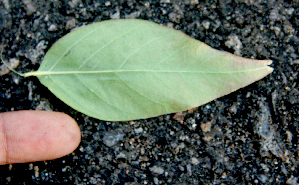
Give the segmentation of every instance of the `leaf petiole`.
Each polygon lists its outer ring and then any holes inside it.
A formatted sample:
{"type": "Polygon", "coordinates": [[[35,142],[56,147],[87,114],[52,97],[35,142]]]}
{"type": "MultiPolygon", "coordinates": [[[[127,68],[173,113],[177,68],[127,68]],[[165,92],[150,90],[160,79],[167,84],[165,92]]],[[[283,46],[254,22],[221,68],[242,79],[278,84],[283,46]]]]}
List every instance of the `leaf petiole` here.
{"type": "Polygon", "coordinates": [[[11,71],[23,77],[25,77],[25,75],[21,73],[18,72],[11,67],[4,61],[3,56],[3,54],[4,46],[1,50],[0,59],[3,64],[11,71]]]}

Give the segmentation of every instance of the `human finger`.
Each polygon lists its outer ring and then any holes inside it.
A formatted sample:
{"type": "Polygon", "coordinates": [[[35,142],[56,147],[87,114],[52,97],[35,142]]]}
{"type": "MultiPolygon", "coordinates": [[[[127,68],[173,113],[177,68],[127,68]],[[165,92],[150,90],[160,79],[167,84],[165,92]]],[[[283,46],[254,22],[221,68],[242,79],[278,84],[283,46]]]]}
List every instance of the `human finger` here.
{"type": "Polygon", "coordinates": [[[28,111],[18,111],[2,113],[0,115],[0,164],[19,163],[47,160],[58,158],[68,154],[75,150],[79,145],[81,137],[79,127],[73,118],[63,113],[56,112],[27,110],[28,111]]]}

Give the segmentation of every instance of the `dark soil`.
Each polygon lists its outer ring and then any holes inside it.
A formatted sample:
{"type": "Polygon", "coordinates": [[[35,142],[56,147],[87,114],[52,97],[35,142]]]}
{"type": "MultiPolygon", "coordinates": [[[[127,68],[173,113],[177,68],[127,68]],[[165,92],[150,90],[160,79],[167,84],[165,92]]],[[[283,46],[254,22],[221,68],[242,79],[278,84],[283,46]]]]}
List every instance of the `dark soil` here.
{"type": "Polygon", "coordinates": [[[234,0],[205,1],[191,0],[179,1],[171,0],[149,1],[118,1],[72,0],[67,1],[3,0],[0,4],[0,25],[1,43],[5,48],[3,56],[6,60],[15,59],[20,61],[17,71],[26,72],[38,69],[44,55],[53,43],[76,27],[114,18],[135,18],[148,20],[172,27],[217,49],[228,51],[247,58],[266,59],[273,60],[274,72],[258,82],[197,108],[193,111],[161,116],[154,118],[129,122],[108,122],[90,118],[70,108],[54,96],[34,77],[24,78],[12,73],[0,76],[0,112],[28,109],[40,109],[64,112],[76,119],[82,131],[82,141],[78,149],[69,155],[58,160],[0,166],[0,184],[158,184],[298,184],[299,172],[299,155],[298,148],[299,126],[299,91],[298,87],[299,55],[299,1],[234,0]],[[211,122],[211,130],[206,130],[201,126],[205,124],[209,127],[211,122]]]}

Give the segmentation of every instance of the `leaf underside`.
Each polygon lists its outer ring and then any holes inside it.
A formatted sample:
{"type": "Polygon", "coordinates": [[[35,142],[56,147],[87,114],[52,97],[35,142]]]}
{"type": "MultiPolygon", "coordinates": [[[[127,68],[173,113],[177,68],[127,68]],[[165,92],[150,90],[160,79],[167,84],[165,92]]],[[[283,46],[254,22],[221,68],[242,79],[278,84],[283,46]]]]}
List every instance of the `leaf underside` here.
{"type": "Polygon", "coordinates": [[[56,42],[47,53],[38,71],[26,73],[25,76],[37,76],[41,82],[60,99],[73,108],[85,114],[98,119],[113,121],[120,121],[140,119],[181,111],[201,105],[252,83],[271,73],[273,69],[267,66],[272,61],[247,59],[235,56],[229,53],[213,49],[205,44],[189,37],[183,33],[148,21],[132,20],[115,20],[96,23],[80,28],[68,34],[56,42]]]}

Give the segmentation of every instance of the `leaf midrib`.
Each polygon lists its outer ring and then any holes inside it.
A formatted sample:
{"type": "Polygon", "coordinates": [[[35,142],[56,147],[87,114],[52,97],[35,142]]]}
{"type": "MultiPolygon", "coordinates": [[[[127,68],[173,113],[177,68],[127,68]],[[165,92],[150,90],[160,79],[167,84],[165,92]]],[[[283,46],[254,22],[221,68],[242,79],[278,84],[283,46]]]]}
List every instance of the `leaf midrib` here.
{"type": "Polygon", "coordinates": [[[257,68],[245,70],[233,71],[225,71],[217,72],[197,71],[188,71],[168,70],[113,70],[93,71],[39,71],[29,72],[24,74],[25,77],[32,76],[38,76],[57,75],[62,75],[81,74],[95,74],[114,73],[122,73],[131,72],[129,73],[138,72],[143,72],[162,73],[193,73],[212,74],[224,74],[241,73],[254,71],[261,70],[266,68],[270,71],[271,69],[273,69],[268,66],[264,66],[264,67],[257,68]]]}

